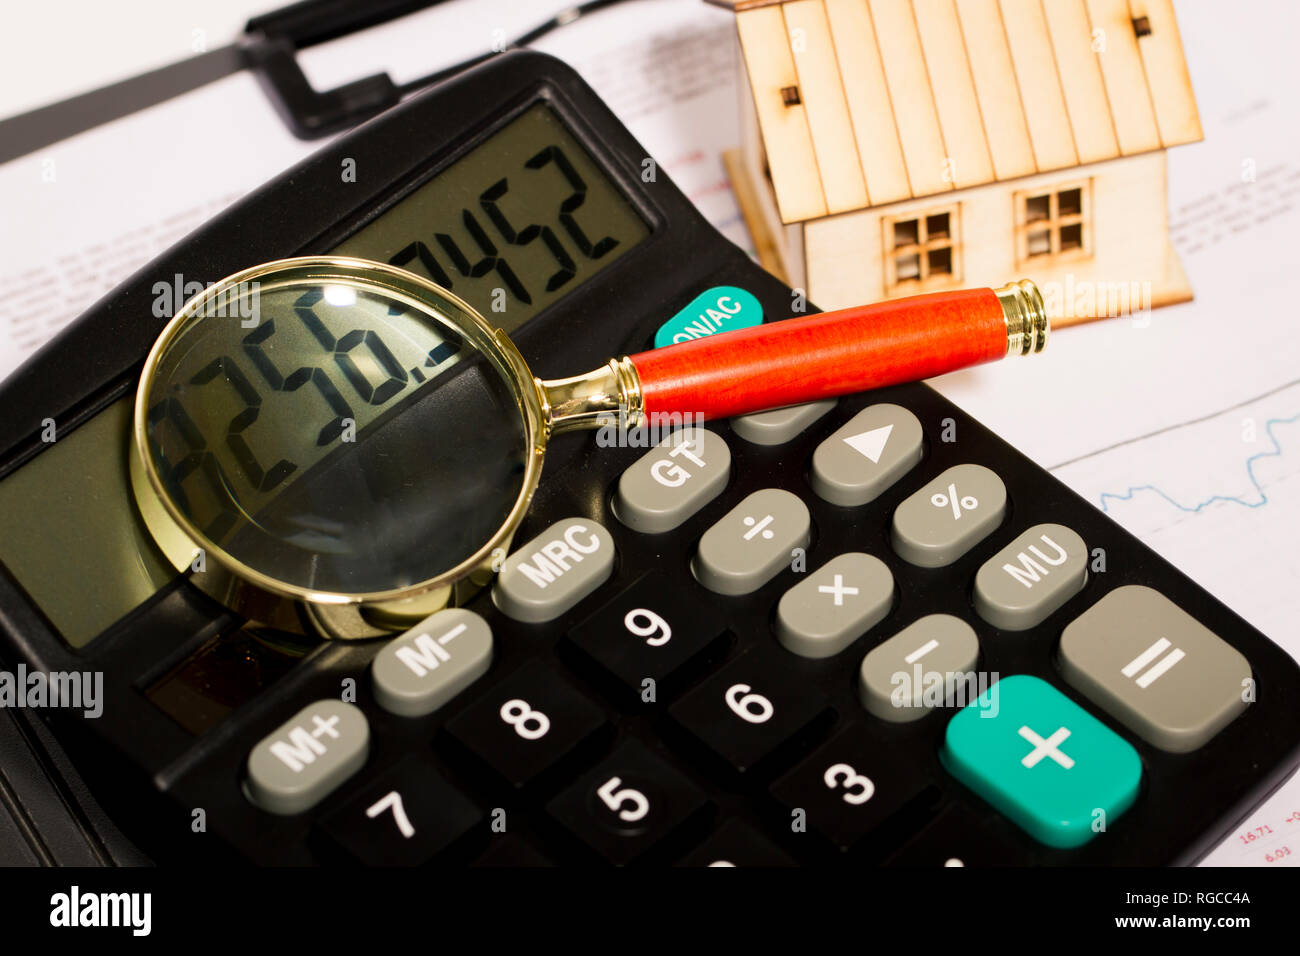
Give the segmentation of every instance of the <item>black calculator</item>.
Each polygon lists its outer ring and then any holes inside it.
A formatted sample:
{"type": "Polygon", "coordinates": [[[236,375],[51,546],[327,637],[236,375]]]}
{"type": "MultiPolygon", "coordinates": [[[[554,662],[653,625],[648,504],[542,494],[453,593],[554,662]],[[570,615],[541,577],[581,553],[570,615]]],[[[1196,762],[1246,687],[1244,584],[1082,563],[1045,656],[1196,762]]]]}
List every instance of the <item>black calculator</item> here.
{"type": "MultiPolygon", "coordinates": [[[[925,385],[914,384],[611,443],[580,432],[553,440],[539,491],[495,580],[471,597],[383,640],[336,641],[244,619],[207,595],[162,557],[136,511],[126,465],[133,392],[148,351],[174,309],[203,286],[261,262],[326,252],[391,263],[443,284],[507,330],[539,376],[561,375],[669,341],[790,316],[797,297],[709,226],[587,85],[564,63],[534,52],[505,53],[378,116],[257,191],[126,280],[0,386],[0,616],[6,696],[7,861],[58,863],[470,865],[921,866],[1172,864],[1195,862],[1291,773],[1300,759],[1300,669],[1286,653],[1069,489],[925,385]]],[[[257,148],[225,129],[219,148],[257,148]]]]}

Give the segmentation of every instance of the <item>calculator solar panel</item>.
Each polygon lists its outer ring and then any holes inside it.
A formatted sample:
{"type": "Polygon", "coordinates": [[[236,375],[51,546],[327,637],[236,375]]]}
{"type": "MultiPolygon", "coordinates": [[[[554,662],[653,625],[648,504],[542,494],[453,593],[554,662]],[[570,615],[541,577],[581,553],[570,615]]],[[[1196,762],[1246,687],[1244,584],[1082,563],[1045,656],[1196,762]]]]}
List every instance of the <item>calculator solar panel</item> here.
{"type": "MultiPolygon", "coordinates": [[[[572,433],[554,440],[538,494],[493,585],[390,640],[322,643],[248,622],[159,567],[125,607],[64,612],[56,591],[23,581],[22,554],[1,552],[0,609],[6,660],[54,670],[102,669],[108,705],[97,721],[57,713],[52,724],[90,787],[127,835],[159,863],[236,860],[255,864],[849,866],[1176,864],[1195,861],[1294,770],[1300,745],[1300,670],[1287,654],[1060,482],[923,383],[752,416],[647,432],[572,433]]],[[[30,440],[45,408],[59,410],[67,435],[120,434],[139,363],[158,328],[129,318],[146,303],[153,274],[219,277],[258,261],[346,246],[381,211],[490,134],[494,120],[546,101],[645,221],[647,234],[604,271],[541,307],[513,334],[539,375],[567,374],[653,345],[661,325],[712,303],[723,317],[744,293],[769,321],[788,315],[795,296],[706,224],[663,174],[642,178],[644,152],[575,73],[550,57],[521,53],[502,56],[375,119],[202,229],[106,299],[0,390],[12,418],[0,434],[0,491],[52,452],[30,440]],[[251,222],[271,223],[244,248],[224,238],[251,222]],[[343,156],[376,175],[339,187],[343,156]],[[59,391],[46,373],[59,366],[70,373],[59,391]],[[92,344],[102,351],[93,367],[77,356],[92,344]]],[[[130,499],[101,491],[116,536],[130,499]]]]}

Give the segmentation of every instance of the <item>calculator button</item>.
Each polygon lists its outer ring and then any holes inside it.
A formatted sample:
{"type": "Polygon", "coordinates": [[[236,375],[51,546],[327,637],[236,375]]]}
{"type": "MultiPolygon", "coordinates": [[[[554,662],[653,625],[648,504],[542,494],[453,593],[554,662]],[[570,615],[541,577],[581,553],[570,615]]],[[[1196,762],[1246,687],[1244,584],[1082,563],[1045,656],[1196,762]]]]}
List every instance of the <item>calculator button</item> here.
{"type": "Polygon", "coordinates": [[[1069,848],[1083,845],[1116,820],[1134,802],[1141,777],[1141,763],[1134,748],[1073,701],[1041,679],[1025,674],[1002,678],[975,701],[957,713],[948,724],[943,751],[944,763],[952,774],[1040,842],[1053,847],[1069,848]]]}
{"type": "Polygon", "coordinates": [[[633,530],[645,533],[666,532],[680,525],[725,489],[730,473],[731,453],[724,439],[708,429],[691,427],[678,430],[622,473],[613,507],[620,521],[633,530]]]}
{"type": "Polygon", "coordinates": [[[994,626],[1007,630],[1023,630],[1036,626],[1084,587],[1087,579],[1087,548],[1082,538],[1069,528],[1056,524],[1039,524],[1025,531],[981,566],[975,578],[974,605],[980,616],[994,626]]]}
{"type": "Polygon", "coordinates": [[[891,538],[895,552],[912,565],[929,568],[942,567],[955,561],[994,530],[1002,522],[1006,509],[1006,489],[1001,479],[991,469],[975,464],[963,464],[948,469],[901,503],[894,513],[891,538]]]}
{"type": "Polygon", "coordinates": [[[944,811],[931,823],[885,862],[886,866],[911,867],[983,867],[1016,865],[1024,861],[1024,853],[1016,844],[1014,831],[1002,834],[998,819],[988,820],[962,807],[956,806],[944,811]]]}
{"type": "Polygon", "coordinates": [[[934,614],[922,617],[866,654],[860,666],[858,686],[860,699],[868,712],[885,721],[902,722],[916,720],[928,714],[931,707],[951,703],[947,696],[950,690],[960,691],[963,706],[976,695],[964,696],[970,686],[964,675],[972,676],[979,652],[978,638],[968,623],[951,615],[934,614]],[[936,700],[934,692],[926,693],[935,686],[936,675],[944,692],[942,700],[936,700]]]}
{"type": "Polygon", "coordinates": [[[791,652],[807,658],[824,658],[837,654],[881,620],[889,611],[894,595],[894,579],[887,566],[874,556],[858,552],[850,552],[836,557],[789,590],[782,596],[777,609],[777,636],[782,645],[791,652]]]}
{"type": "Polygon", "coordinates": [[[445,781],[424,759],[409,755],[367,784],[341,808],[328,816],[321,825],[325,833],[359,863],[372,866],[400,865],[413,866],[427,862],[482,822],[482,813],[465,795],[445,781]]]}
{"type": "Polygon", "coordinates": [[[492,637],[489,625],[478,615],[465,609],[449,609],[434,614],[383,647],[372,662],[372,676],[376,701],[385,710],[401,716],[416,717],[429,714],[449,701],[486,672],[492,660],[492,637]]]}
{"type": "Polygon", "coordinates": [[[793,859],[769,840],[747,825],[737,820],[728,820],[700,846],[679,861],[678,866],[693,867],[792,867],[798,865],[793,859]]]}
{"type": "Polygon", "coordinates": [[[751,443],[761,445],[779,445],[791,440],[835,407],[836,401],[833,399],[785,407],[733,418],[731,424],[733,431],[743,439],[751,443]]]}
{"type": "Polygon", "coordinates": [[[569,640],[586,656],[615,678],[625,692],[639,696],[645,689],[644,682],[649,679],[660,685],[669,682],[689,662],[719,642],[727,628],[722,615],[708,603],[697,601],[682,588],[674,584],[661,572],[653,571],[642,577],[569,633],[569,640]]]}
{"type": "Polygon", "coordinates": [[[597,767],[549,803],[548,812],[577,837],[612,863],[624,864],[643,854],[706,806],[706,797],[690,780],[635,741],[627,741],[597,767]]]}
{"type": "Polygon", "coordinates": [[[892,404],[877,404],[864,409],[820,444],[814,453],[810,480],[814,491],[826,501],[843,506],[855,506],[869,503],[920,461],[922,454],[922,427],[916,417],[906,409],[892,404]]]}
{"type": "Polygon", "coordinates": [[[781,659],[778,652],[757,648],[739,656],[669,708],[670,716],[739,773],[751,770],[804,730],[827,709],[824,696],[820,690],[794,678],[787,659],[781,659]]]}
{"type": "Polygon", "coordinates": [[[258,743],[251,752],[247,764],[247,786],[249,795],[260,808],[276,814],[291,815],[311,808],[364,765],[369,751],[369,727],[363,712],[353,704],[331,699],[324,699],[308,705],[258,743]]]}
{"type": "Polygon", "coordinates": [[[921,795],[926,786],[914,756],[902,748],[888,748],[872,742],[861,728],[850,728],[841,732],[773,785],[771,791],[776,800],[790,811],[803,810],[807,828],[841,851],[852,848],[921,795]]]}
{"type": "Polygon", "coordinates": [[[511,833],[492,834],[489,848],[472,865],[476,867],[490,868],[507,867],[554,867],[555,863],[543,855],[529,843],[511,833]]]}
{"type": "Polygon", "coordinates": [[[481,695],[472,705],[448,723],[446,730],[450,737],[494,770],[512,786],[518,788],[526,786],[570,756],[602,728],[605,722],[602,711],[566,683],[547,664],[535,662],[525,666],[481,695]]]}
{"type": "Polygon", "coordinates": [[[732,596],[756,591],[790,564],[792,549],[808,544],[811,524],[808,508],[796,495],[782,489],[768,488],[752,493],[704,533],[691,566],[695,576],[707,589],[732,596]]]}
{"type": "Polygon", "coordinates": [[[1241,654],[1159,592],[1143,586],[1123,586],[1112,591],[1064,628],[1060,646],[1061,667],[1067,681],[1144,739],[1163,750],[1180,753],[1198,749],[1247,708],[1243,695],[1252,675],[1250,665],[1241,654]]]}
{"type": "Polygon", "coordinates": [[[586,518],[570,518],[555,523],[506,559],[493,590],[493,601],[506,616],[525,622],[545,622],[558,617],[610,577],[614,562],[614,543],[608,531],[598,523],[586,518]]]}

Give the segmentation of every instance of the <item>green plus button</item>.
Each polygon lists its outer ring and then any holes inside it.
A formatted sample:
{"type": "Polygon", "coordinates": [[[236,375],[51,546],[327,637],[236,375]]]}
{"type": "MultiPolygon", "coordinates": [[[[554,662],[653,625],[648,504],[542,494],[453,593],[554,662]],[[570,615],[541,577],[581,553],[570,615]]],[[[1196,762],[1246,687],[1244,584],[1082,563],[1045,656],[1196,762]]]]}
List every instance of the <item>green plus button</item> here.
{"type": "Polygon", "coordinates": [[[1135,800],[1141,776],[1140,759],[1132,746],[1047,682],[1025,674],[1001,679],[953,717],[947,728],[942,760],[952,774],[1038,840],[1050,846],[1068,848],[1082,846],[1123,813],[1135,800]]]}

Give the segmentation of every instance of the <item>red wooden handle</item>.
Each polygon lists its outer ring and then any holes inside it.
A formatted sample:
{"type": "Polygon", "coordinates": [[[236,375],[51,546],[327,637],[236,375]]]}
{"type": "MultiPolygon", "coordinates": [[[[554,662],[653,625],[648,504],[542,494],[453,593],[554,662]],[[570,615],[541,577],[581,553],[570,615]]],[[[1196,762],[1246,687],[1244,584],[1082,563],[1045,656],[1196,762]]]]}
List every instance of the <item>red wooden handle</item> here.
{"type": "Polygon", "coordinates": [[[816,400],[929,377],[1007,355],[1009,336],[1002,306],[992,288],[928,294],[756,326],[630,355],[640,377],[646,414],[688,412],[708,418],[720,418],[816,400]]]}

